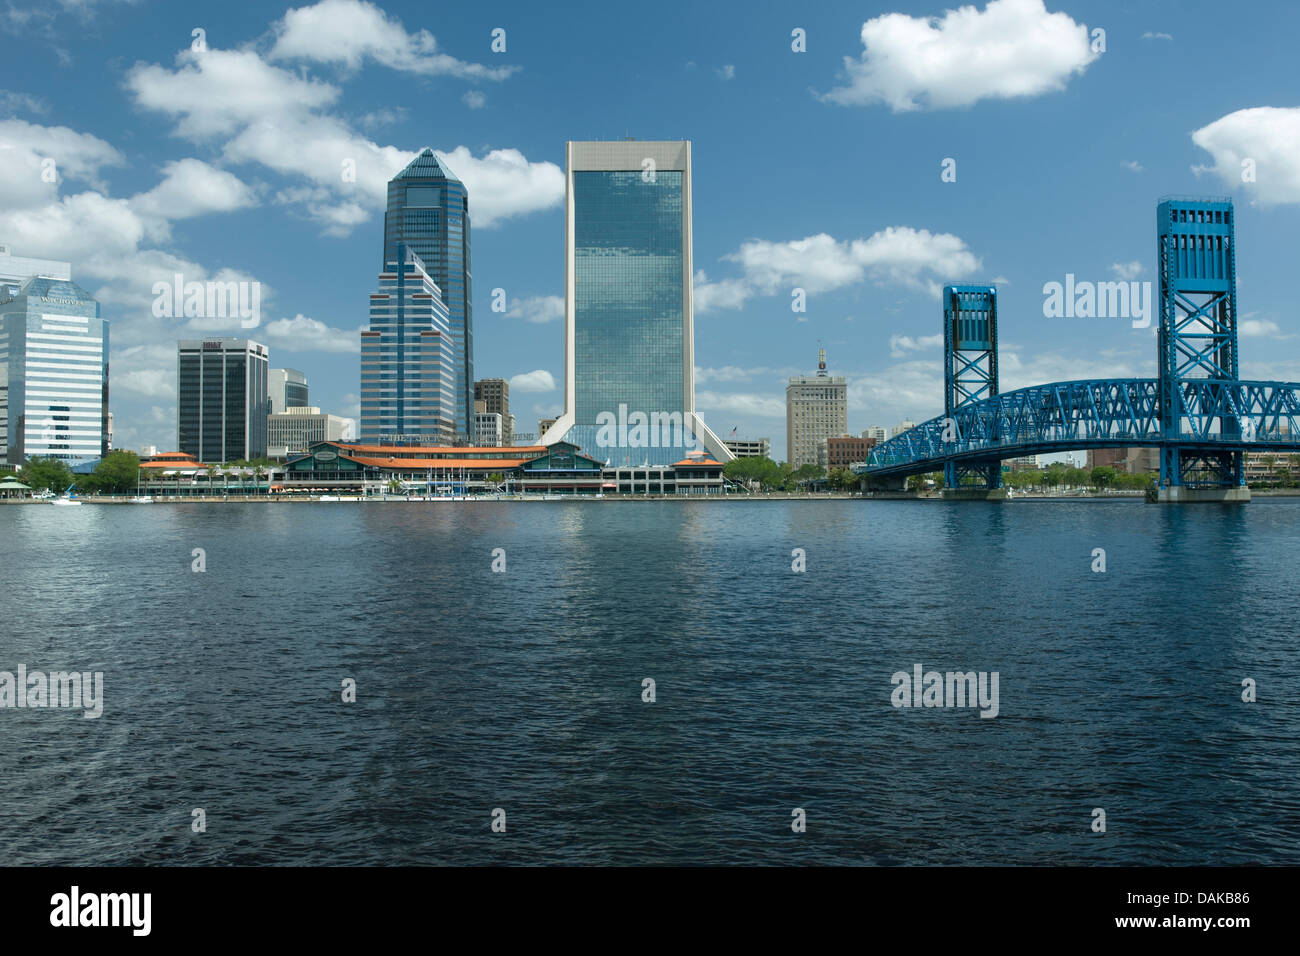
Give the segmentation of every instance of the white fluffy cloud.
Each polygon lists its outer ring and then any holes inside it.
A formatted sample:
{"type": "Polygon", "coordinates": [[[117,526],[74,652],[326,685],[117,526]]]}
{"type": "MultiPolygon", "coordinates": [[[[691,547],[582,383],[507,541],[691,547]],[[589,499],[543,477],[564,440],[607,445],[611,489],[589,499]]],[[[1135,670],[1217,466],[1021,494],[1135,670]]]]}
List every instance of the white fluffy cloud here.
{"type": "Polygon", "coordinates": [[[548,371],[541,368],[530,372],[518,374],[510,378],[509,387],[512,392],[523,392],[536,393],[552,391],[557,387],[555,377],[548,371]]]}
{"type": "Polygon", "coordinates": [[[56,199],[60,180],[73,179],[101,189],[100,172],[104,167],[122,165],[123,157],[113,146],[97,137],[60,126],[45,126],[16,119],[0,120],[0,209],[8,210],[38,207],[56,199]]]}
{"type": "Polygon", "coordinates": [[[473,79],[502,80],[520,68],[512,65],[492,67],[462,61],[438,51],[436,38],[427,29],[409,34],[398,19],[389,17],[378,7],[364,0],[322,0],[314,5],[289,10],[274,28],[278,37],[268,59],[306,60],[343,66],[354,70],[368,59],[395,70],[426,75],[447,75],[473,79]]]}
{"type": "Polygon", "coordinates": [[[360,329],[350,331],[333,328],[320,321],[299,314],[292,318],[280,318],[269,323],[259,330],[243,333],[265,341],[268,346],[279,347],[297,352],[314,351],[341,353],[360,353],[360,329]]]}
{"type": "Polygon", "coordinates": [[[165,221],[189,218],[214,213],[228,212],[255,205],[254,192],[237,177],[230,173],[193,158],[187,158],[166,164],[163,169],[164,178],[156,187],[132,198],[130,202],[132,208],[143,216],[165,221]]]}
{"type": "Polygon", "coordinates": [[[202,53],[186,49],[177,54],[175,70],[154,64],[138,64],[127,72],[126,85],[140,106],[169,115],[177,120],[177,133],[185,138],[202,139],[231,135],[247,125],[262,122],[269,123],[314,111],[336,102],[340,93],[338,87],[267,64],[255,51],[209,49],[202,53]]]}
{"type": "Polygon", "coordinates": [[[467,147],[459,146],[450,152],[434,151],[464,184],[469,193],[470,211],[475,226],[490,226],[504,219],[556,207],[564,201],[565,175],[556,164],[549,162],[530,162],[518,149],[496,149],[476,158],[467,147]]]}
{"type": "Polygon", "coordinates": [[[726,412],[735,415],[777,419],[783,421],[786,416],[785,400],[772,394],[748,393],[723,393],[705,390],[696,392],[696,406],[701,412],[701,417],[714,412],[726,412]]]}
{"type": "Polygon", "coordinates": [[[1063,89],[1071,76],[1084,71],[1100,54],[1092,50],[1088,28],[1064,13],[1048,13],[1042,0],[991,0],[983,11],[972,5],[948,11],[941,17],[914,17],[899,13],[886,14],[863,23],[860,34],[864,49],[859,58],[844,57],[847,84],[824,95],[825,100],[845,105],[884,103],[896,112],[969,106],[983,99],[1002,99],[1032,96],[1063,89]]]}
{"type": "Polygon", "coordinates": [[[902,357],[908,352],[937,348],[943,346],[943,334],[938,334],[930,336],[915,337],[903,335],[891,335],[890,340],[891,357],[897,358],[902,357]]]}
{"type": "Polygon", "coordinates": [[[1268,205],[1300,202],[1300,108],[1257,107],[1239,110],[1224,116],[1193,133],[1192,141],[1211,155],[1214,161],[1212,167],[1193,167],[1197,173],[1212,172],[1230,189],[1245,188],[1261,204],[1268,205]],[[1242,180],[1248,169],[1254,181],[1242,180]]]}
{"type": "MultiPolygon", "coordinates": [[[[416,156],[415,152],[378,144],[358,133],[342,118],[322,111],[338,99],[338,88],[265,62],[252,50],[230,51],[212,49],[200,54],[186,50],[178,55],[176,69],[140,64],[127,73],[127,86],[140,106],[169,115],[177,122],[176,133],[197,142],[224,141],[222,157],[229,164],[258,164],[293,181],[275,195],[276,202],[296,206],[330,235],[344,235],[385,207],[387,182],[416,156]]],[[[564,200],[564,173],[552,162],[531,162],[516,149],[495,149],[477,157],[466,147],[438,153],[469,191],[471,216],[476,227],[489,227],[507,218],[557,206],[564,200]]]]}
{"type": "Polygon", "coordinates": [[[802,288],[808,295],[829,292],[870,278],[878,282],[890,282],[925,290],[937,295],[943,282],[966,277],[981,268],[981,262],[958,236],[905,227],[889,227],[867,238],[840,241],[824,233],[792,241],[751,240],[743,244],[738,251],[723,258],[741,265],[743,277],[711,283],[703,272],[697,273],[695,287],[696,312],[742,307],[751,296],[789,295],[794,288],[802,288]]]}
{"type": "Polygon", "coordinates": [[[704,368],[698,366],[694,367],[694,378],[697,385],[713,382],[717,383],[750,381],[751,379],[771,372],[769,368],[762,367],[751,369],[745,369],[734,366],[726,366],[719,368],[704,368]]]}
{"type": "Polygon", "coordinates": [[[565,307],[564,298],[556,295],[518,297],[510,303],[506,316],[510,318],[521,318],[528,322],[543,323],[563,318],[565,307]]]}
{"type": "Polygon", "coordinates": [[[1135,279],[1142,274],[1144,268],[1139,260],[1133,260],[1125,263],[1112,263],[1109,268],[1114,275],[1118,278],[1125,281],[1130,281],[1135,279]]]}
{"type": "Polygon", "coordinates": [[[1281,337],[1281,329],[1276,322],[1269,320],[1246,318],[1239,323],[1238,332],[1242,337],[1249,338],[1281,337]]]}

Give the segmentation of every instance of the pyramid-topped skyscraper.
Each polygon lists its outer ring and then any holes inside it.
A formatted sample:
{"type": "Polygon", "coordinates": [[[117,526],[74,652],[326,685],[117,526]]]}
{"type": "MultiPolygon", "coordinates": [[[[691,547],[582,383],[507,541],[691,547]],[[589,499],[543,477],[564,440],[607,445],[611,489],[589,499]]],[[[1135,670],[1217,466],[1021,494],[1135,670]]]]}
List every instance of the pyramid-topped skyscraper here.
{"type": "Polygon", "coordinates": [[[447,312],[454,373],[453,403],[455,412],[455,440],[470,443],[473,433],[473,347],[471,237],[467,190],[431,148],[425,148],[388,185],[382,267],[407,261],[407,252],[414,252],[440,290],[447,312]]]}

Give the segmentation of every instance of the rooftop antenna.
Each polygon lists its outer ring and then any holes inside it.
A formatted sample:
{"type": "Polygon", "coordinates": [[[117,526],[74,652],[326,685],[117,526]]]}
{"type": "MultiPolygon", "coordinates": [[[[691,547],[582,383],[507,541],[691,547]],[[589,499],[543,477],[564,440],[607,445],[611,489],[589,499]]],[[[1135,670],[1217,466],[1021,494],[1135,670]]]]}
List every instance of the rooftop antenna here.
{"type": "Polygon", "coordinates": [[[821,344],[819,339],[819,348],[818,353],[819,355],[817,377],[826,377],[827,373],[826,356],[825,349],[820,347],[821,344]]]}

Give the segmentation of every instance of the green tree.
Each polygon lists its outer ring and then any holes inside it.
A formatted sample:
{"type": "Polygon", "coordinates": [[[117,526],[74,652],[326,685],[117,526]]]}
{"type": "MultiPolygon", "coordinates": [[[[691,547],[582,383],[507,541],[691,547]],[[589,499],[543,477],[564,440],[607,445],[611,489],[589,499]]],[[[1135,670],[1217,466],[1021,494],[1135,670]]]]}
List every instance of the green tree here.
{"type": "Polygon", "coordinates": [[[1090,479],[1093,486],[1100,489],[1104,489],[1115,485],[1120,472],[1110,466],[1098,466],[1093,468],[1090,475],[1090,479]]]}
{"type": "Polygon", "coordinates": [[[858,481],[857,477],[850,469],[844,468],[838,468],[830,471],[828,477],[828,481],[831,488],[837,490],[846,490],[855,487],[858,481]]]}
{"type": "Polygon", "coordinates": [[[58,459],[50,458],[32,457],[22,467],[19,480],[28,485],[35,491],[47,491],[61,492],[73,483],[73,475],[65,463],[58,459]]]}
{"type": "Polygon", "coordinates": [[[97,465],[94,472],[89,476],[91,489],[108,493],[122,493],[136,489],[139,472],[139,457],[133,452],[122,450],[116,450],[103,457],[97,465]]]}
{"type": "Polygon", "coordinates": [[[1260,477],[1264,483],[1270,484],[1275,480],[1274,469],[1277,460],[1276,456],[1270,454],[1261,457],[1260,462],[1264,470],[1264,474],[1260,477]]]}
{"type": "Polygon", "coordinates": [[[924,492],[933,484],[933,490],[942,490],[944,486],[944,478],[942,472],[934,472],[925,474],[909,476],[905,486],[907,491],[924,492]]]}
{"type": "Polygon", "coordinates": [[[804,464],[794,471],[789,480],[795,487],[806,489],[811,482],[826,477],[826,471],[816,464],[804,464]]]}

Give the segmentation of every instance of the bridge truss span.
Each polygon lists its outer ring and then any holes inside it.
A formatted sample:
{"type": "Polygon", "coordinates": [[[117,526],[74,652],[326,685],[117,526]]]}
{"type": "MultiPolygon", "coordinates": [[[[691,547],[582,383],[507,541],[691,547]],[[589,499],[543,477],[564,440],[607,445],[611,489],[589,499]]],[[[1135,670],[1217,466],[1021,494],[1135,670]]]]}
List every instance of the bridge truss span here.
{"type": "Polygon", "coordinates": [[[932,419],[871,449],[867,460],[853,468],[860,476],[891,478],[942,470],[946,465],[998,461],[1008,458],[1101,447],[1178,447],[1183,461],[1216,461],[1226,452],[1259,451],[1300,452],[1300,385],[1293,383],[1212,379],[1184,380],[1174,395],[1171,419],[1179,423],[1175,437],[1167,435],[1158,379],[1129,378],[1064,382],[1031,386],[965,404],[948,416],[932,419]]]}

